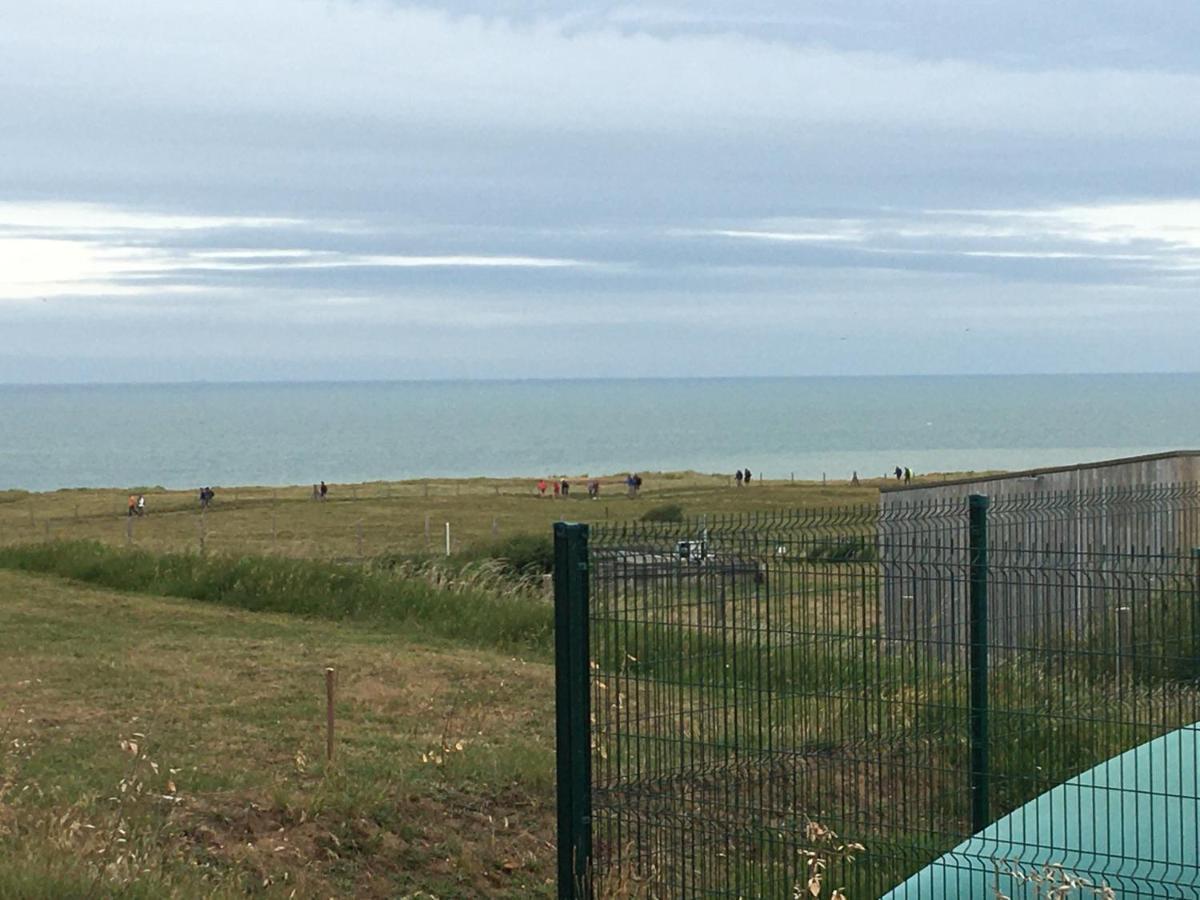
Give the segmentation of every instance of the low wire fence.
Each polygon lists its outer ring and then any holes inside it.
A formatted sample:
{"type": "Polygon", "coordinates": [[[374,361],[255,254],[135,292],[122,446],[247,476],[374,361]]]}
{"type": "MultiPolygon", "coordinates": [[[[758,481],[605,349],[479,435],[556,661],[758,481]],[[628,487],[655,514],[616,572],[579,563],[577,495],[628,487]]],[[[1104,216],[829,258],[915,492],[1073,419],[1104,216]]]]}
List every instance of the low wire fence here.
{"type": "MultiPolygon", "coordinates": [[[[727,518],[679,524],[630,523],[609,527],[556,525],[560,896],[759,897],[830,896],[835,887],[854,897],[878,897],[965,839],[1047,791],[1115,755],[1200,720],[1200,561],[1193,551],[1200,508],[1197,485],[919,504],[727,518]]],[[[1191,896],[1200,886],[1196,862],[1172,869],[1171,886],[1153,883],[1177,855],[1178,837],[1152,831],[1118,852],[1141,867],[1142,881],[1125,885],[1119,896],[1191,896]]],[[[1023,835],[1025,849],[1057,850],[1053,829],[1023,835]]],[[[1086,802],[1073,815],[1092,818],[1091,831],[1112,827],[1086,802]]],[[[1004,860],[972,858],[966,864],[990,871],[1004,860]]]]}

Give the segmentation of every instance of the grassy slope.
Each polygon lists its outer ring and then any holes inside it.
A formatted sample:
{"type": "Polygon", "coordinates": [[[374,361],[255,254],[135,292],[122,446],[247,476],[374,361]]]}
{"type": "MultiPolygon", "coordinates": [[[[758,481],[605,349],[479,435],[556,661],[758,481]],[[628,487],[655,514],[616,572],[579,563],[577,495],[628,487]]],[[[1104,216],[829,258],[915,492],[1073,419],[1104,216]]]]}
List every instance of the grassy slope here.
{"type": "MultiPolygon", "coordinates": [[[[654,505],[677,503],[690,515],[876,502],[878,482],[852,487],[845,483],[764,482],[738,490],[726,478],[692,473],[648,474],[641,498],[630,500],[619,486],[605,486],[600,500],[590,501],[580,486],[568,501],[537,497],[532,481],[492,479],[333,486],[329,502],[313,503],[308,487],[220,489],[213,507],[201,518],[193,492],[146,491],[148,516],[133,519],[132,543],[157,552],[199,549],[202,534],[208,552],[275,553],[296,557],[353,557],[361,554],[444,552],[444,522],[451,522],[452,550],[468,551],[495,538],[526,533],[546,534],[556,520],[597,521],[638,518],[654,505]],[[431,524],[428,541],[425,532],[426,517],[431,524]]],[[[87,489],[35,494],[0,492],[0,544],[55,539],[94,539],[121,546],[127,541],[126,489],[87,489]]]]}
{"type": "Polygon", "coordinates": [[[484,651],[419,646],[395,628],[326,622],[89,589],[48,577],[4,572],[0,574],[0,724],[5,746],[0,795],[0,896],[109,896],[114,884],[128,883],[128,897],[259,891],[272,895],[389,897],[424,890],[436,896],[548,896],[553,869],[553,707],[551,666],[484,651]],[[328,664],[339,671],[338,758],[331,768],[323,763],[323,669],[328,664]],[[125,793],[124,838],[116,831],[121,779],[134,783],[125,793]],[[120,747],[121,739],[137,741],[137,757],[120,747]],[[178,802],[161,800],[173,780],[178,802]],[[98,882],[104,859],[113,868],[98,882]]]}

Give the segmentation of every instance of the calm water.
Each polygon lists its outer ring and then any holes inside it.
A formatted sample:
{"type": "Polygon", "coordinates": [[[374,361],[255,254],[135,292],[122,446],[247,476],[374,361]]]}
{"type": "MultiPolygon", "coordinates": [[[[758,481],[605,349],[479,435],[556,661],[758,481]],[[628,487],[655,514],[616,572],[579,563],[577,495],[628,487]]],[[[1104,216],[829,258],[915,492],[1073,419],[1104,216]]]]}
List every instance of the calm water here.
{"type": "Polygon", "coordinates": [[[575,474],[688,469],[729,472],[744,466],[769,477],[830,478],[880,474],[899,464],[920,471],[1031,467],[1171,449],[1200,447],[1200,375],[1047,376],[678,380],[45,386],[0,386],[0,486],[43,490],[71,486],[282,484],[443,476],[575,474]]]}

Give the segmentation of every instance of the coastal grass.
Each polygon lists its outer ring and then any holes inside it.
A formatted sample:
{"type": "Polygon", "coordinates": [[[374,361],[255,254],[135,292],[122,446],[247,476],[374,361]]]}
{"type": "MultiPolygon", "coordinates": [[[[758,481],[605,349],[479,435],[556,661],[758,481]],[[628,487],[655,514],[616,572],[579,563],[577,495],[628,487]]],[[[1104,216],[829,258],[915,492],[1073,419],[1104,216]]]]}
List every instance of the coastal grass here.
{"type": "Polygon", "coordinates": [[[0,571],[0,897],[537,897],[553,895],[553,672],[547,662],[470,646],[431,646],[415,636],[350,617],[330,620],[90,587],[49,575],[0,571]],[[337,737],[334,761],[324,760],[324,667],[337,671],[337,737]]]}
{"type": "Polygon", "coordinates": [[[330,620],[363,622],[420,637],[446,639],[462,645],[548,655],[552,641],[551,606],[537,584],[504,578],[484,564],[446,570],[430,565],[351,566],[318,561],[259,556],[217,557],[185,553],[153,554],[143,550],[114,548],[95,541],[0,546],[0,568],[43,573],[115,590],[184,598],[257,612],[276,612],[330,620]]]}
{"type": "Polygon", "coordinates": [[[445,556],[445,525],[450,524],[450,554],[468,556],[519,535],[549,535],[554,521],[615,522],[640,520],[652,508],[672,504],[694,513],[721,514],[876,503],[881,480],[855,486],[844,482],[765,481],[738,488],[728,476],[682,472],[645,474],[640,496],[630,498],[616,478],[604,479],[599,499],[591,500],[582,490],[560,499],[538,495],[534,479],[476,479],[332,484],[326,501],[313,501],[311,486],[271,487],[215,487],[216,499],[202,512],[196,492],[136,487],[64,490],[42,493],[10,491],[0,495],[0,545],[63,540],[94,540],[113,546],[135,546],[158,553],[194,552],[288,556],[293,558],[354,559],[387,556],[445,556]],[[126,514],[129,493],[146,495],[147,515],[130,519],[126,514]]]}

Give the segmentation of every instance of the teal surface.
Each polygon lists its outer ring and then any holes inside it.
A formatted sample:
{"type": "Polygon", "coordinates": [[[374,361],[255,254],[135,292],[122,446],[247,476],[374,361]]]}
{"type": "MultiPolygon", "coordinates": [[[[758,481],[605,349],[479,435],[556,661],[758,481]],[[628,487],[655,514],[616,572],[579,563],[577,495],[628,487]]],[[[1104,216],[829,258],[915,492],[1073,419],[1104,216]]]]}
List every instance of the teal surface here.
{"type": "MultiPolygon", "coordinates": [[[[1126,752],[1058,786],[981,831],[884,896],[889,900],[935,900],[939,898],[995,898],[998,893],[1014,900],[1049,896],[1048,887],[1010,873],[1031,874],[1049,865],[1061,866],[1064,872],[1113,889],[1117,897],[1200,898],[1198,859],[1200,808],[1197,798],[1198,725],[1193,724],[1126,752]]],[[[1066,896],[1090,896],[1089,890],[1075,890],[1066,896]]]]}

